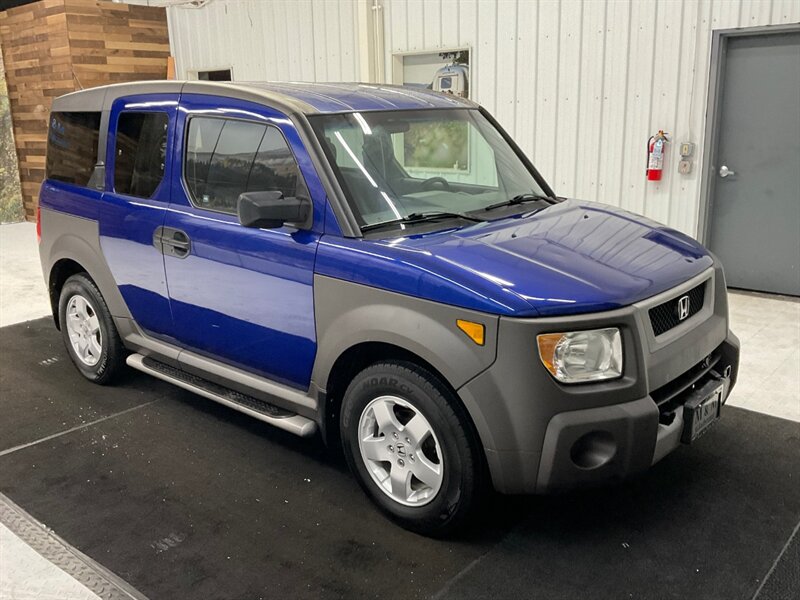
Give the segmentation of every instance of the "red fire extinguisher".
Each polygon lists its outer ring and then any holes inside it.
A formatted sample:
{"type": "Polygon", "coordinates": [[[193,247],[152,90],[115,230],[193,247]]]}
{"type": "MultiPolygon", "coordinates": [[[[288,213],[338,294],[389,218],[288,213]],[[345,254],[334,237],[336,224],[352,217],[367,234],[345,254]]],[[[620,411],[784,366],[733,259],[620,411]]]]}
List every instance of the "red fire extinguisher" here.
{"type": "Polygon", "coordinates": [[[665,151],[668,140],[668,135],[663,130],[659,130],[658,133],[649,138],[647,146],[647,179],[650,181],[657,181],[661,180],[663,169],[665,151]]]}

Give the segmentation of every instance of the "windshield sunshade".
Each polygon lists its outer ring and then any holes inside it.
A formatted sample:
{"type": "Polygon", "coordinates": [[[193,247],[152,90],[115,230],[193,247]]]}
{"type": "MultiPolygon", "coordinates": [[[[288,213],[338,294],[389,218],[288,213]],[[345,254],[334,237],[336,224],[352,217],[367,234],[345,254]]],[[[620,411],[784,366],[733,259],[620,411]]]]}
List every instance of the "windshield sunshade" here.
{"type": "MultiPolygon", "coordinates": [[[[375,230],[382,224],[402,227],[431,220],[408,218],[416,214],[446,213],[455,218],[491,207],[516,206],[515,198],[546,197],[546,193],[510,145],[481,113],[474,109],[439,109],[435,110],[382,111],[312,116],[310,120],[354,212],[364,230],[375,230]]],[[[465,225],[471,220],[461,218],[465,225]]]]}

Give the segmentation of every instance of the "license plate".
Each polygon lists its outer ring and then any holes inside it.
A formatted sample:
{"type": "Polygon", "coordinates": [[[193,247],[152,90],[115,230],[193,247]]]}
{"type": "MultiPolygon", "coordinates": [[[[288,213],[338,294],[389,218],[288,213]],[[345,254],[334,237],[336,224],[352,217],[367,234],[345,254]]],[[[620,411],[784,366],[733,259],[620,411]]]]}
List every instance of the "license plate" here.
{"type": "Polygon", "coordinates": [[[691,443],[699,437],[719,418],[720,412],[720,407],[725,386],[721,384],[709,393],[694,403],[686,403],[684,415],[685,428],[682,441],[686,443],[691,443]]]}

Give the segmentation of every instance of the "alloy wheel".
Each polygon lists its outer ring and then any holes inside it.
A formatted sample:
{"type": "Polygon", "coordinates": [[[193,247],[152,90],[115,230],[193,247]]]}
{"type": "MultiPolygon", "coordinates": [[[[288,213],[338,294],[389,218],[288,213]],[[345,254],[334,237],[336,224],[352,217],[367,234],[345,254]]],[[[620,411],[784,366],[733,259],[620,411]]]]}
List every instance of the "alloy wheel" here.
{"type": "Polygon", "coordinates": [[[66,309],[66,326],[72,349],[81,362],[88,366],[95,366],[102,356],[102,333],[98,316],[93,306],[84,296],[74,295],[69,299],[66,309]]]}
{"type": "Polygon", "coordinates": [[[406,400],[395,396],[381,396],[368,403],[362,412],[358,425],[360,454],[369,474],[380,490],[398,503],[408,506],[423,506],[433,500],[442,485],[444,472],[443,455],[440,444],[429,422],[421,412],[406,400]]]}

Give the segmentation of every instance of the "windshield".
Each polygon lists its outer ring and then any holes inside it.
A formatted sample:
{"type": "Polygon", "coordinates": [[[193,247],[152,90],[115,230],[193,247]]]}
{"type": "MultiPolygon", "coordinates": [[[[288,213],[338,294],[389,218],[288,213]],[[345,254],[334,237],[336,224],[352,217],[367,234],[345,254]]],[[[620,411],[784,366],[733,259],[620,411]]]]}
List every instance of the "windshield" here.
{"type": "Polygon", "coordinates": [[[515,198],[546,195],[541,186],[497,130],[477,109],[442,109],[352,113],[312,116],[310,120],[361,227],[373,229],[383,223],[390,224],[430,214],[454,213],[452,218],[504,204],[515,198]]]}

